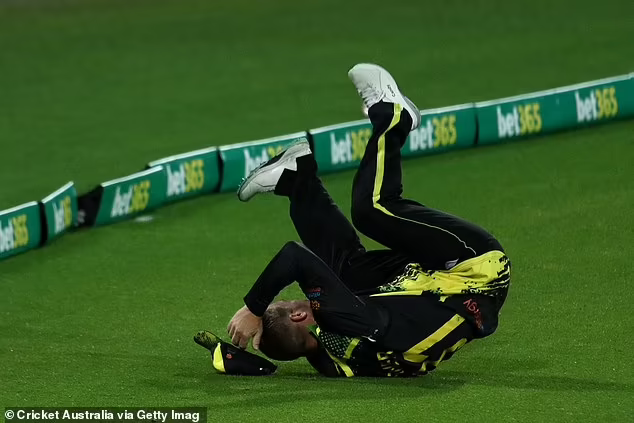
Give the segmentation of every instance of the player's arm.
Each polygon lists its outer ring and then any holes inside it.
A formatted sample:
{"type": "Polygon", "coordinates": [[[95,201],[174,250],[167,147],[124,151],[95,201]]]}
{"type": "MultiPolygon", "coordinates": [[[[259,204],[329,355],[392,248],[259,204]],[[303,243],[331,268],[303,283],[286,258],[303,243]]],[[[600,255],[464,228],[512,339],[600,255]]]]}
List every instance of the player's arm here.
{"type": "Polygon", "coordinates": [[[239,311],[230,324],[229,330],[232,337],[237,333],[238,341],[243,341],[244,336],[251,337],[255,327],[259,320],[261,335],[261,317],[269,305],[280,292],[294,281],[298,282],[302,290],[311,303],[315,320],[325,330],[349,336],[376,336],[382,333],[387,323],[387,319],[382,311],[373,305],[369,305],[353,294],[337,276],[319,257],[298,242],[288,242],[267,266],[244,299],[247,308],[239,311]],[[244,325],[239,323],[244,320],[244,325]]]}

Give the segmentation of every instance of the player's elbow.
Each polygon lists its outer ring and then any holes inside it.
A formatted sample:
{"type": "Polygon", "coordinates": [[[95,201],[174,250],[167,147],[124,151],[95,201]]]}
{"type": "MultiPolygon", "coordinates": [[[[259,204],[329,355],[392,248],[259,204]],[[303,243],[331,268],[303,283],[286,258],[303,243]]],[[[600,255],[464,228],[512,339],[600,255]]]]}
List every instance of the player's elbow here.
{"type": "Polygon", "coordinates": [[[305,246],[298,242],[294,241],[290,241],[285,243],[280,253],[287,260],[291,261],[297,259],[302,259],[308,252],[305,246]]]}
{"type": "Polygon", "coordinates": [[[288,254],[295,254],[300,251],[304,249],[304,247],[299,243],[295,241],[289,241],[284,244],[282,251],[288,254]]]}

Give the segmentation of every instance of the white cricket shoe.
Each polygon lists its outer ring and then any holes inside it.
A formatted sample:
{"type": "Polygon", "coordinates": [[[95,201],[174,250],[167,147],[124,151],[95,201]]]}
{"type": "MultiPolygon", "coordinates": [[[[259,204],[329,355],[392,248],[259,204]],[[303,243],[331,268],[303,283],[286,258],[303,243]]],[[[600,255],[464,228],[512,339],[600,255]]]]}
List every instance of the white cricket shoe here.
{"type": "Polygon", "coordinates": [[[412,124],[411,131],[420,125],[421,121],[420,111],[415,104],[401,93],[394,79],[386,69],[374,64],[361,63],[356,65],[348,71],[348,76],[354,84],[362,99],[364,104],[364,108],[368,109],[380,101],[399,104],[409,113],[412,119],[412,124]]]}
{"type": "Polygon", "coordinates": [[[259,166],[255,169],[243,180],[238,189],[237,194],[239,199],[245,202],[249,200],[258,193],[269,192],[273,192],[284,170],[289,169],[295,171],[297,170],[297,164],[296,159],[312,153],[311,152],[308,140],[304,139],[291,145],[285,150],[259,166]]]}

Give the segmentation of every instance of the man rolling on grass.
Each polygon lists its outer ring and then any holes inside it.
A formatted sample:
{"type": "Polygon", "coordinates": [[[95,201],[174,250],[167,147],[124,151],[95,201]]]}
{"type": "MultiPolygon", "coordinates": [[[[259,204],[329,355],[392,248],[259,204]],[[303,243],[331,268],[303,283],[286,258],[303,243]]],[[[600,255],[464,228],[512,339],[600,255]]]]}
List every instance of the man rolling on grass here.
{"type": "MultiPolygon", "coordinates": [[[[269,263],[244,299],[246,305],[235,314],[227,327],[234,346],[244,349],[252,338],[254,347],[274,360],[292,360],[305,356],[315,369],[325,376],[393,376],[410,377],[429,372],[473,339],[486,337],[497,329],[499,311],[506,297],[510,279],[510,262],[498,241],[482,228],[451,215],[430,208],[402,197],[400,150],[409,132],[420,124],[420,112],[410,100],[401,94],[392,76],[383,67],[359,63],[348,72],[361,97],[373,126],[373,132],[354,180],[352,194],[352,220],[357,230],[388,248],[384,250],[366,251],[354,229],[334,203],[316,175],[317,166],[307,141],[297,143],[252,172],[239,188],[238,197],[245,202],[258,193],[270,192],[290,198],[290,216],[302,242],[288,242],[269,263]],[[304,301],[272,302],[279,292],[296,280],[306,297],[304,301]]],[[[196,341],[212,349],[223,343],[206,331],[196,341]]],[[[222,359],[212,355],[217,370],[222,359]]],[[[239,348],[224,343],[236,353],[239,348]]]]}

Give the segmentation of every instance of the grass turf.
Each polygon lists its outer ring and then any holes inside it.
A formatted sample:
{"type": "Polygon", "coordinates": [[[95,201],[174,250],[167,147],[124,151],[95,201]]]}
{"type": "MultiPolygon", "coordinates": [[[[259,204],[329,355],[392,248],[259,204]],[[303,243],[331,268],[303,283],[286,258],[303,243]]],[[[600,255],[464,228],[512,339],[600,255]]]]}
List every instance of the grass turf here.
{"type": "MultiPolygon", "coordinates": [[[[204,352],[190,338],[201,327],[221,332],[253,280],[283,242],[296,237],[289,222],[284,199],[261,197],[244,206],[231,195],[210,196],[159,209],[150,224],[128,222],[65,236],[51,246],[0,262],[0,405],[209,406],[211,421],[367,420],[490,421],[630,421],[634,413],[634,368],[630,287],[632,240],[634,125],[633,121],[527,141],[404,162],[405,194],[480,223],[500,238],[514,264],[513,285],[496,335],[468,346],[433,374],[414,380],[328,380],[315,376],[305,361],[283,364],[276,376],[260,379],[215,376],[204,352]]],[[[505,96],[628,72],[634,68],[629,39],[633,39],[632,1],[553,1],[517,2],[443,2],[424,6],[417,2],[317,2],[94,1],[32,2],[7,1],[0,6],[0,138],[2,142],[0,209],[42,197],[72,178],[83,191],[100,182],[138,170],[149,160],[210,145],[255,139],[358,118],[358,100],[344,73],[356,61],[378,61],[392,70],[406,92],[423,108],[505,96]]],[[[327,176],[324,183],[347,212],[352,172],[327,176]]]]}

